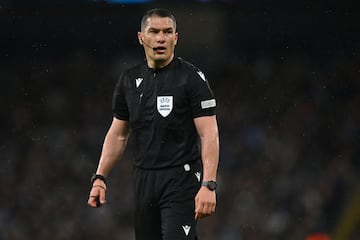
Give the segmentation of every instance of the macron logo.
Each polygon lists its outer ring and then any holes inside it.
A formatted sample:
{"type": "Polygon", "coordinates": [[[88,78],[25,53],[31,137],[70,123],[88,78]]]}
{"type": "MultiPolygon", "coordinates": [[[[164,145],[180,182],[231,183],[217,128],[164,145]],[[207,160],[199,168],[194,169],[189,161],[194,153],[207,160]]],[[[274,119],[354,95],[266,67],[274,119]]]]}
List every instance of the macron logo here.
{"type": "Polygon", "coordinates": [[[186,236],[188,236],[189,232],[190,232],[191,226],[187,225],[183,226],[182,227],[184,231],[186,236]]]}
{"type": "Polygon", "coordinates": [[[196,178],[197,176],[198,182],[200,182],[201,174],[200,172],[196,172],[195,174],[196,178]]]}
{"type": "Polygon", "coordinates": [[[143,78],[136,78],[135,80],[136,84],[137,89],[143,80],[143,78]]]}

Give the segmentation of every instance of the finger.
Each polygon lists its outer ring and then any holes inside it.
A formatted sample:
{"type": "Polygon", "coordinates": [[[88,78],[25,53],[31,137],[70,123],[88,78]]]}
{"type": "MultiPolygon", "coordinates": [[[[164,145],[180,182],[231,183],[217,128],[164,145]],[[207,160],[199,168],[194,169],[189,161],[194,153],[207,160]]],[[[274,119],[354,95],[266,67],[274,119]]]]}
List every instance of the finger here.
{"type": "Polygon", "coordinates": [[[197,220],[201,219],[205,217],[206,216],[202,213],[197,212],[195,215],[195,219],[197,220]]]}
{"type": "Polygon", "coordinates": [[[197,202],[196,200],[195,205],[195,218],[196,220],[201,218],[201,206],[198,200],[197,202]]]}
{"type": "Polygon", "coordinates": [[[196,220],[202,219],[210,215],[199,213],[197,213],[196,220]]]}
{"type": "Polygon", "coordinates": [[[195,213],[199,218],[202,213],[202,209],[201,205],[197,205],[199,206],[195,209],[195,213]]]}
{"type": "Polygon", "coordinates": [[[98,199],[99,205],[101,205],[101,206],[105,204],[106,202],[105,194],[105,190],[101,189],[100,191],[100,195],[98,199]]]}
{"type": "Polygon", "coordinates": [[[211,210],[211,214],[215,213],[216,209],[216,203],[213,203],[212,206],[211,210]]]}
{"type": "Polygon", "coordinates": [[[88,205],[95,208],[96,206],[96,198],[98,198],[99,194],[99,193],[96,189],[92,188],[90,192],[89,198],[88,201],[88,205]]]}
{"type": "Polygon", "coordinates": [[[201,205],[203,205],[202,212],[203,214],[210,215],[214,212],[215,208],[215,202],[211,201],[206,201],[201,205]]]}
{"type": "Polygon", "coordinates": [[[205,217],[207,214],[205,211],[205,207],[204,204],[199,204],[198,209],[194,212],[196,212],[196,219],[200,219],[205,217]]]}
{"type": "Polygon", "coordinates": [[[203,215],[209,215],[211,212],[211,208],[210,203],[207,202],[203,204],[203,212],[202,210],[203,215]]]}
{"type": "Polygon", "coordinates": [[[96,208],[96,198],[93,197],[95,196],[90,196],[88,200],[88,205],[91,207],[96,208]]]}
{"type": "Polygon", "coordinates": [[[206,201],[201,205],[203,205],[202,212],[202,213],[206,215],[210,215],[212,212],[213,205],[211,201],[206,201]]]}
{"type": "Polygon", "coordinates": [[[210,204],[207,204],[204,208],[204,209],[203,215],[205,215],[204,217],[212,215],[214,213],[214,209],[213,205],[209,203],[210,204]]]}
{"type": "Polygon", "coordinates": [[[199,209],[198,214],[198,218],[204,218],[209,216],[213,213],[212,211],[213,209],[211,204],[209,203],[205,203],[201,205],[203,206],[203,207],[199,209]]]}

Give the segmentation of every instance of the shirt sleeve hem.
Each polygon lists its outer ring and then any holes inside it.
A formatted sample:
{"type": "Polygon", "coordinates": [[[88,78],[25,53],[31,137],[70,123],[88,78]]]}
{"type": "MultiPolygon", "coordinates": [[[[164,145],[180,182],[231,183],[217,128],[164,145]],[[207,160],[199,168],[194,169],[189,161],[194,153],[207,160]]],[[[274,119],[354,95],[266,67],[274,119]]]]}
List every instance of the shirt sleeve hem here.
{"type": "Polygon", "coordinates": [[[216,115],[215,111],[210,111],[212,112],[205,112],[194,114],[193,113],[193,118],[196,118],[206,116],[211,116],[216,115]]]}
{"type": "Polygon", "coordinates": [[[120,115],[115,113],[114,116],[116,119],[120,120],[129,121],[129,117],[128,116],[120,115]]]}

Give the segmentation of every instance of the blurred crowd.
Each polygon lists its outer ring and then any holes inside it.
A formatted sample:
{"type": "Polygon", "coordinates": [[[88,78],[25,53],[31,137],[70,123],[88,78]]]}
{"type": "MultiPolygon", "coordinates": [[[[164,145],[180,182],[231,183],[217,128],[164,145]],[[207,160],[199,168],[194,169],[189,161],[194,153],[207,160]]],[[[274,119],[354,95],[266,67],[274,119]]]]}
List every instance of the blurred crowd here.
{"type": "MultiPolygon", "coordinates": [[[[221,152],[218,179],[219,183],[217,212],[213,217],[199,221],[200,239],[213,240],[303,240],[315,233],[324,233],[336,240],[344,233],[349,240],[360,239],[359,223],[356,217],[350,218],[344,214],[359,191],[360,153],[359,143],[360,123],[360,85],[359,50],[355,48],[353,56],[330,54],[325,57],[298,50],[280,56],[275,48],[263,54],[232,51],[228,48],[224,58],[199,62],[197,53],[182,57],[199,65],[206,74],[217,97],[221,152]],[[346,233],[341,227],[344,222],[353,228],[346,233]]],[[[109,177],[107,203],[105,207],[91,210],[87,205],[91,174],[95,171],[106,131],[112,119],[111,104],[112,92],[120,72],[142,58],[140,51],[125,50],[108,58],[98,55],[95,50],[78,47],[59,56],[20,54],[3,57],[0,62],[1,93],[0,146],[1,167],[0,172],[0,239],[8,240],[47,239],[59,240],[102,239],[133,240],[132,147],[130,143],[124,157],[109,177]]]]}

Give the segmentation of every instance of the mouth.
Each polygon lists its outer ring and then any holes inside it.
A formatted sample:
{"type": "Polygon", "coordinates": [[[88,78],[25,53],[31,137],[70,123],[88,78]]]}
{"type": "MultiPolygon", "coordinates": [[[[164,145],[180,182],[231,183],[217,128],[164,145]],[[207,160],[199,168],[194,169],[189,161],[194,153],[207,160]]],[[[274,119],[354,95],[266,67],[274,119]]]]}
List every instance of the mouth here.
{"type": "Polygon", "coordinates": [[[159,53],[161,53],[165,52],[166,48],[167,47],[160,46],[158,47],[154,47],[153,50],[159,53]]]}

